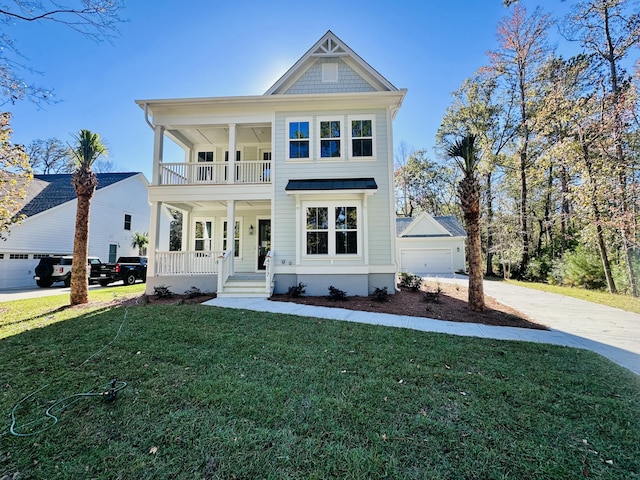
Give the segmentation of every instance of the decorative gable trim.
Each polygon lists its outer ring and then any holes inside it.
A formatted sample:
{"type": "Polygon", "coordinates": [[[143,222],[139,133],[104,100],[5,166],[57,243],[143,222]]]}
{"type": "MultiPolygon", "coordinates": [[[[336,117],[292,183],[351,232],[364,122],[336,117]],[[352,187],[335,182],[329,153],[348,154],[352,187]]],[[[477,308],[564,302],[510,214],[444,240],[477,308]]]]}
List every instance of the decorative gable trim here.
{"type": "Polygon", "coordinates": [[[302,76],[321,59],[339,58],[358,74],[376,91],[398,91],[398,89],[366,62],[333,33],[330,30],[313,46],[265,93],[265,96],[283,94],[302,76]]]}

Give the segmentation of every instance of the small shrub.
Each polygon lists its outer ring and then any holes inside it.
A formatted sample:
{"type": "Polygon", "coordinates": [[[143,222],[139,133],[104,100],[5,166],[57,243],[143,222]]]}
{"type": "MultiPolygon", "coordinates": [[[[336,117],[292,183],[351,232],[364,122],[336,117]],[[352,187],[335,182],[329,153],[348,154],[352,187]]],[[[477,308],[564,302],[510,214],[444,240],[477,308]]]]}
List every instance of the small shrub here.
{"type": "Polygon", "coordinates": [[[411,273],[405,272],[401,272],[399,282],[400,287],[408,288],[412,291],[418,291],[422,284],[422,278],[419,276],[411,273]]]}
{"type": "Polygon", "coordinates": [[[159,298],[170,298],[174,296],[174,293],[170,291],[168,287],[163,285],[158,286],[154,287],[154,294],[159,298]]]}
{"type": "Polygon", "coordinates": [[[307,285],[301,282],[297,284],[297,285],[289,287],[288,292],[287,292],[290,297],[296,298],[301,296],[306,293],[305,287],[307,286],[307,285]]]}
{"type": "Polygon", "coordinates": [[[347,296],[346,292],[332,286],[330,286],[329,289],[329,297],[331,300],[338,301],[342,301],[347,300],[347,296]]]}
{"type": "Polygon", "coordinates": [[[376,287],[372,295],[373,300],[380,302],[385,302],[389,301],[388,295],[388,291],[387,287],[383,287],[383,288],[376,287]]]}
{"type": "Polygon", "coordinates": [[[188,289],[184,292],[186,296],[190,299],[195,298],[202,295],[202,293],[199,288],[195,287],[197,286],[192,286],[192,287],[188,289]]]}
{"type": "Polygon", "coordinates": [[[425,291],[424,293],[423,300],[429,303],[439,303],[440,301],[440,295],[442,291],[441,287],[438,284],[436,291],[425,291]]]}

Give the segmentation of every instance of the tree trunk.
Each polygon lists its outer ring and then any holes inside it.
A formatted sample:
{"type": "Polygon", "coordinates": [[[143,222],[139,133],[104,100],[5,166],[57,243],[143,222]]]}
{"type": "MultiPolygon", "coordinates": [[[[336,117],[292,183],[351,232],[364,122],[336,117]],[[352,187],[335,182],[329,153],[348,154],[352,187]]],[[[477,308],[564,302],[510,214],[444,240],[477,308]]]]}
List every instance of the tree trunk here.
{"type": "Polygon", "coordinates": [[[487,259],[486,276],[495,276],[492,264],[494,239],[493,238],[493,218],[492,195],[492,172],[487,172],[486,177],[487,186],[486,193],[486,203],[487,225],[487,259]]]}
{"type": "Polygon", "coordinates": [[[599,252],[601,259],[609,292],[615,294],[617,290],[612,274],[605,243],[600,213],[597,201],[597,190],[592,173],[593,168],[589,154],[588,146],[584,143],[582,143],[583,160],[584,160],[586,166],[591,192],[591,206],[593,211],[594,219],[596,226],[596,230],[599,252]]]}
{"type": "Polygon", "coordinates": [[[617,163],[618,177],[620,196],[621,226],[620,231],[631,293],[634,297],[638,297],[638,289],[633,269],[631,242],[631,234],[629,226],[627,198],[626,159],[622,144],[622,134],[623,130],[620,110],[622,102],[620,92],[616,59],[618,55],[612,37],[610,23],[610,10],[603,0],[602,4],[603,10],[604,29],[607,46],[605,57],[609,64],[611,89],[613,96],[613,138],[617,163]]]}
{"type": "Polygon", "coordinates": [[[469,267],[469,280],[468,301],[469,307],[472,311],[479,312],[483,312],[485,307],[483,285],[483,267],[481,241],[479,222],[479,214],[473,212],[464,214],[467,231],[467,244],[469,267]]]}
{"type": "Polygon", "coordinates": [[[78,196],[74,242],[73,256],[71,278],[71,284],[70,301],[71,305],[75,305],[88,303],[88,287],[87,266],[88,248],[89,226],[89,216],[91,199],[91,195],[82,194],[78,196]]]}

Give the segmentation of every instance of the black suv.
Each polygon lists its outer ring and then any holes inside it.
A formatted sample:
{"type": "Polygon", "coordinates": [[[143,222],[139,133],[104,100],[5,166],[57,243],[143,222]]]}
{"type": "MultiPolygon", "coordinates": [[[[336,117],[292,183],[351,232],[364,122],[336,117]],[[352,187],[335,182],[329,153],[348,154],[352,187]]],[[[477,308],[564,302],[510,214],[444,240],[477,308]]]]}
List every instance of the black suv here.
{"type": "MultiPolygon", "coordinates": [[[[65,256],[54,256],[41,258],[39,263],[35,269],[35,274],[34,278],[38,286],[42,288],[47,288],[56,282],[63,282],[65,287],[69,287],[71,282],[72,256],[67,255],[65,256]]],[[[100,267],[102,263],[97,257],[88,257],[88,272],[89,282],[95,281],[99,275],[100,267]]]]}

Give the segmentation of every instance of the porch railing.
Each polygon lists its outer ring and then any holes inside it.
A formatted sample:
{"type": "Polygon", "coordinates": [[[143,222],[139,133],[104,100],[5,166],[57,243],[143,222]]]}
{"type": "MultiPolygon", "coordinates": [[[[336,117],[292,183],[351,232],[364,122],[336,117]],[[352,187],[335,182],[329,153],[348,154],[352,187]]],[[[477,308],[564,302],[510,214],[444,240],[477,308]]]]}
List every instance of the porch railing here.
{"type": "Polygon", "coordinates": [[[232,250],[227,250],[218,257],[218,266],[217,289],[218,294],[224,292],[224,285],[227,280],[231,274],[231,263],[230,259],[232,254],[232,250]]]}
{"type": "Polygon", "coordinates": [[[222,252],[206,251],[158,251],[155,255],[155,276],[177,275],[218,274],[218,259],[222,252]]]}
{"type": "Polygon", "coordinates": [[[271,161],[235,161],[235,175],[234,179],[229,178],[230,171],[228,162],[195,162],[161,163],[160,168],[161,173],[160,180],[160,185],[183,185],[206,184],[226,184],[230,183],[247,184],[271,184],[271,161]]]}
{"type": "Polygon", "coordinates": [[[266,293],[270,296],[272,295],[273,291],[272,287],[273,283],[273,271],[271,259],[273,258],[274,251],[269,251],[266,256],[265,261],[264,259],[265,273],[266,293]]]}

